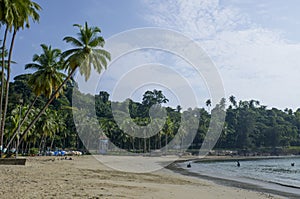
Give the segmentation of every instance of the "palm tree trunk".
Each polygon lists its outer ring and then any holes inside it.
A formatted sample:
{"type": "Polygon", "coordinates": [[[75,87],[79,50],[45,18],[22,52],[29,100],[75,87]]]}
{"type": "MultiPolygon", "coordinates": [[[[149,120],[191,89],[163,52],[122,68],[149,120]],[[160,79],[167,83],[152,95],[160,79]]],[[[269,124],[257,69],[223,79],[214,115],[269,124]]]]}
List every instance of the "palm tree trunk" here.
{"type": "Polygon", "coordinates": [[[143,138],[144,142],[144,153],[148,152],[147,151],[147,149],[146,138],[143,138]]]}
{"type": "Polygon", "coordinates": [[[41,152],[42,146],[42,144],[44,140],[44,135],[43,135],[40,141],[39,145],[38,149],[39,147],[39,152],[41,152]]]}
{"type": "Polygon", "coordinates": [[[51,142],[50,149],[52,150],[53,145],[55,138],[55,133],[54,135],[51,142]]]}
{"type": "Polygon", "coordinates": [[[144,144],[143,148],[144,146],[144,153],[148,152],[147,151],[147,145],[146,140],[147,142],[146,137],[146,133],[144,129],[143,132],[144,137],[143,138],[144,144]]]}
{"type": "Polygon", "coordinates": [[[132,135],[132,147],[134,154],[135,152],[135,139],[132,135]]]}
{"type": "Polygon", "coordinates": [[[168,135],[166,132],[165,141],[165,155],[167,155],[168,149],[167,145],[168,147],[168,135]]]}
{"type": "Polygon", "coordinates": [[[75,67],[68,76],[58,88],[52,95],[50,99],[47,102],[38,114],[34,119],[29,125],[26,129],[22,135],[20,139],[20,143],[21,142],[29,131],[37,121],[44,112],[54,99],[55,99],[56,95],[70,79],[73,75],[75,72],[77,68],[78,67],[75,67]]]}
{"type": "Polygon", "coordinates": [[[138,138],[138,142],[139,148],[138,147],[139,151],[138,149],[139,153],[141,150],[141,138],[138,138]]]}
{"type": "MultiPolygon", "coordinates": [[[[1,81],[0,102],[0,123],[2,123],[2,116],[3,100],[4,90],[5,80],[4,76],[5,66],[5,49],[7,37],[8,31],[8,27],[6,27],[3,40],[2,53],[2,68],[1,81]]],[[[2,146],[3,148],[4,142],[3,144],[4,133],[0,128],[0,146],[2,146]]],[[[2,157],[2,149],[1,151],[0,149],[0,157],[2,157]]]]}
{"type": "Polygon", "coordinates": [[[2,115],[1,128],[1,134],[2,132],[1,138],[1,140],[4,135],[5,123],[5,122],[7,110],[8,102],[9,87],[10,73],[10,67],[12,56],[13,49],[14,43],[16,36],[17,31],[15,28],[13,34],[9,51],[8,61],[7,68],[7,77],[5,87],[5,94],[4,107],[2,115]]]}
{"type": "Polygon", "coordinates": [[[26,142],[23,152],[24,153],[28,152],[27,151],[28,146],[29,142],[26,142]]]}
{"type": "Polygon", "coordinates": [[[183,144],[183,136],[181,136],[180,148],[180,152],[183,152],[182,148],[183,144]]]}
{"type": "MultiPolygon", "coordinates": [[[[24,117],[20,124],[20,129],[26,120],[30,112],[30,111],[34,105],[37,100],[38,96],[37,95],[27,111],[26,112],[24,117]]],[[[9,148],[10,145],[17,134],[18,133],[18,129],[16,129],[13,134],[13,135],[7,145],[6,148],[9,148]]]]}
{"type": "Polygon", "coordinates": [[[149,136],[148,141],[148,147],[150,153],[151,151],[151,140],[149,136]]]}
{"type": "Polygon", "coordinates": [[[38,149],[39,154],[41,150],[41,148],[43,137],[42,137],[38,143],[38,148],[37,146],[38,149]]]}
{"type": "Polygon", "coordinates": [[[163,148],[162,147],[161,133],[160,131],[159,133],[159,149],[163,148]]]}

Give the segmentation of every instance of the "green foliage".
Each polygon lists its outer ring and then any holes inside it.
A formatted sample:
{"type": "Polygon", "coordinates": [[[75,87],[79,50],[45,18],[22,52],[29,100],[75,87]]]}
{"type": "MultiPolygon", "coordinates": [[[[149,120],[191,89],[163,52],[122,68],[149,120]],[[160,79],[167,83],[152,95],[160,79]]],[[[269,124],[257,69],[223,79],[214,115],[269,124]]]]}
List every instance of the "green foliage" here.
{"type": "MultiPolygon", "coordinates": [[[[66,77],[66,75],[60,71],[63,70],[63,61],[61,57],[61,50],[57,49],[51,49],[53,47],[42,44],[43,53],[41,55],[35,54],[33,58],[34,63],[26,64],[24,69],[35,69],[36,71],[30,77],[27,83],[31,86],[32,90],[37,97],[43,94],[48,98],[50,98],[53,92],[58,89],[58,88],[66,77]]],[[[55,96],[58,97],[59,93],[55,96]]]]}
{"type": "Polygon", "coordinates": [[[102,33],[98,27],[89,27],[86,21],[84,27],[78,24],[74,24],[74,27],[78,27],[80,32],[78,34],[78,38],[68,36],[62,39],[76,48],[72,49],[63,52],[62,55],[66,60],[66,64],[70,72],[71,71],[79,67],[80,74],[85,76],[86,82],[89,78],[92,70],[92,65],[99,74],[103,68],[106,68],[107,64],[107,60],[110,60],[110,53],[102,49],[105,43],[103,38],[98,34],[102,33]]]}
{"type": "MultiPolygon", "coordinates": [[[[72,84],[68,84],[64,93],[68,96],[76,95],[77,102],[75,107],[71,108],[71,102],[72,98],[61,95],[57,98],[39,120],[31,132],[26,138],[23,145],[26,152],[26,145],[44,150],[51,147],[70,148],[85,150],[84,145],[97,149],[97,141],[99,137],[105,135],[117,146],[121,148],[136,152],[147,152],[157,149],[161,149],[166,146],[176,137],[176,142],[181,150],[190,140],[192,143],[190,147],[191,151],[197,151],[202,145],[210,125],[217,127],[221,121],[211,121],[211,114],[203,108],[198,108],[183,110],[179,107],[176,108],[166,107],[167,115],[166,121],[162,118],[151,121],[149,116],[150,104],[159,106],[167,100],[160,91],[161,95],[156,101],[155,95],[148,95],[154,93],[154,91],[147,91],[144,96],[144,100],[140,103],[129,99],[124,102],[111,102],[109,98],[109,93],[102,91],[97,95],[83,94],[72,84]],[[156,134],[146,138],[141,138],[130,136],[136,132],[132,125],[127,125],[131,122],[143,126],[153,123],[159,129],[156,134]],[[82,142],[78,137],[72,114],[75,109],[82,117],[76,129],[87,133],[80,135],[82,142]],[[132,119],[124,120],[121,126],[118,126],[114,118],[123,116],[128,110],[132,119]],[[93,118],[89,113],[84,110],[87,108],[96,110],[97,118],[93,118]],[[196,130],[196,136],[192,138],[187,137],[188,133],[196,130]],[[113,115],[111,105],[113,105],[119,110],[113,115]],[[132,132],[130,135],[125,132],[132,132]],[[90,138],[95,141],[90,142],[90,138]],[[159,127],[160,122],[163,126],[159,127]],[[197,125],[190,125],[197,123],[197,125]]],[[[225,122],[221,135],[216,146],[217,148],[232,149],[238,149],[242,152],[253,151],[264,153],[296,153],[300,150],[295,146],[300,146],[300,109],[294,112],[289,110],[283,111],[274,108],[268,109],[254,101],[241,101],[234,106],[233,104],[227,107],[225,122]]],[[[33,98],[28,89],[30,89],[25,80],[29,80],[27,75],[15,76],[15,83],[11,83],[12,91],[11,95],[19,98],[23,98],[24,102],[21,117],[23,117],[30,102],[27,98],[33,98]],[[21,95],[17,94],[21,91],[26,91],[21,95]]],[[[19,108],[17,99],[13,100],[9,108],[11,112],[7,125],[10,132],[18,127],[18,113],[19,108]]],[[[212,114],[217,111],[225,113],[225,98],[221,102],[211,109],[212,114]]],[[[33,110],[37,109],[48,100],[40,96],[39,102],[33,110]]],[[[25,127],[32,118],[30,115],[25,127]]],[[[158,109],[153,112],[158,114],[158,109]]],[[[22,126],[21,132],[25,129],[22,126]]],[[[167,150],[174,150],[172,147],[167,150]]]]}
{"type": "Polygon", "coordinates": [[[29,155],[37,155],[39,153],[39,149],[37,148],[30,148],[29,153],[29,155]]]}

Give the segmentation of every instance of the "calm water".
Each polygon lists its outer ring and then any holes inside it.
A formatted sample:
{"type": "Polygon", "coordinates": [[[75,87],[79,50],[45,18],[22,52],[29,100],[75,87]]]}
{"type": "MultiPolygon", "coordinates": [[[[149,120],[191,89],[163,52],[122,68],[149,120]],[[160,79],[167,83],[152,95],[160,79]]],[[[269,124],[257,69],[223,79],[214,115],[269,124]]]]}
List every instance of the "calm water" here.
{"type": "MultiPolygon", "coordinates": [[[[277,184],[284,185],[281,189],[285,191],[288,190],[285,186],[291,186],[299,188],[292,191],[300,194],[300,157],[298,156],[296,157],[288,157],[272,159],[240,161],[241,166],[237,168],[237,164],[235,161],[213,162],[206,163],[204,162],[196,163],[192,163],[192,168],[189,168],[190,171],[206,175],[215,177],[228,179],[249,182],[264,182],[270,184],[277,184]],[[292,168],[291,163],[296,163],[292,168]]],[[[185,168],[187,163],[182,163],[181,166],[185,168]]]]}

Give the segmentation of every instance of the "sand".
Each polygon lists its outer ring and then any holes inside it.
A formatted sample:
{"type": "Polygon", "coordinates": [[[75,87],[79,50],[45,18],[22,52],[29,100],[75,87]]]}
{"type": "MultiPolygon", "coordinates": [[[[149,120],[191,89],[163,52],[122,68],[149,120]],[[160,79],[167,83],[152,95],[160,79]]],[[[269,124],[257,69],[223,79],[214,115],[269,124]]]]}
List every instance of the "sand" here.
{"type": "MultiPolygon", "coordinates": [[[[217,185],[212,182],[192,177],[185,176],[178,174],[166,169],[161,169],[156,171],[145,173],[131,173],[115,170],[100,163],[92,156],[83,156],[79,157],[72,157],[74,160],[60,160],[60,158],[50,157],[31,157],[27,159],[26,166],[14,166],[0,165],[0,198],[84,198],[104,198],[115,199],[119,198],[146,199],[172,199],[182,198],[197,199],[201,198],[208,199],[235,199],[247,198],[251,199],[280,198],[279,197],[252,191],[225,186],[217,185]]],[[[116,165],[122,160],[122,162],[132,162],[132,157],[123,157],[119,158],[110,156],[99,156],[98,158],[111,163],[116,159],[116,165]]]]}

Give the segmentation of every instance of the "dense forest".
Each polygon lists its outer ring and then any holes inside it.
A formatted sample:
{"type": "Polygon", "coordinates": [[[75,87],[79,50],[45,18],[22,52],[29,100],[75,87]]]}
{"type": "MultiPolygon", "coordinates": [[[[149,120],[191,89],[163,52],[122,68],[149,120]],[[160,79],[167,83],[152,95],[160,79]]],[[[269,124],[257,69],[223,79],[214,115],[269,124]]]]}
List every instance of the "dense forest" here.
{"type": "Polygon", "coordinates": [[[24,74],[14,77],[12,82],[11,69],[18,60],[13,60],[14,47],[16,40],[16,35],[25,28],[30,28],[30,22],[38,22],[40,18],[39,13],[42,9],[38,4],[30,0],[0,0],[0,18],[1,42],[0,55],[1,74],[0,107],[0,155],[17,152],[24,154],[43,152],[47,150],[64,149],[75,149],[85,151],[89,149],[97,149],[100,137],[108,138],[115,146],[125,150],[138,153],[161,149],[167,151],[187,149],[192,152],[200,149],[208,132],[213,136],[208,138],[215,141],[214,132],[223,129],[217,143],[207,142],[218,149],[224,149],[237,150],[241,153],[255,152],[260,153],[265,152],[275,154],[288,152],[293,153],[299,153],[300,139],[300,109],[294,111],[290,109],[280,110],[260,105],[259,101],[254,100],[246,101],[237,101],[233,95],[228,99],[222,99],[213,108],[210,98],[206,102],[207,107],[183,109],[179,105],[175,108],[169,107],[163,108],[168,100],[160,90],[145,91],[142,101],[138,102],[128,99],[124,102],[115,102],[110,100],[109,93],[102,91],[96,96],[80,93],[76,84],[72,78],[77,70],[87,81],[94,70],[99,73],[106,68],[110,59],[110,53],[104,50],[105,42],[99,27],[89,26],[87,22],[83,25],[75,24],[74,26],[78,31],[77,37],[67,36],[61,39],[74,48],[65,50],[57,49],[45,44],[41,44],[41,53],[33,54],[32,62],[25,65],[25,69],[31,69],[32,73],[24,74]],[[138,132],[136,126],[146,126],[151,125],[157,128],[155,135],[148,131],[138,132]],[[144,137],[136,137],[128,132],[144,134],[144,137]],[[71,103],[75,95],[77,100],[76,105],[71,103]],[[128,111],[130,117],[122,120],[128,111]],[[155,120],[151,119],[151,114],[158,116],[155,120]],[[74,121],[74,113],[80,119],[74,121]],[[115,120],[121,117],[121,123],[115,120]],[[224,114],[225,124],[221,119],[224,114]],[[163,115],[165,109],[165,117],[158,117],[163,115]],[[211,117],[215,114],[221,117],[211,117]]]}
{"type": "MultiPolygon", "coordinates": [[[[164,121],[164,126],[154,135],[148,138],[136,139],[122,131],[135,131],[130,125],[126,125],[126,119],[122,123],[117,125],[115,121],[116,114],[112,114],[111,107],[118,107],[119,115],[129,109],[131,120],[140,125],[146,125],[151,122],[156,122],[150,120],[149,113],[150,107],[156,104],[161,106],[168,101],[161,91],[154,90],[145,92],[141,103],[133,101],[129,99],[125,102],[110,102],[108,92],[101,92],[95,96],[95,107],[97,116],[102,129],[106,136],[116,145],[121,148],[133,151],[139,151],[148,152],[151,150],[160,149],[169,143],[178,133],[187,134],[191,131],[193,127],[192,123],[197,125],[196,133],[193,138],[192,142],[184,142],[184,140],[179,140],[178,145],[186,143],[192,143],[188,146],[183,146],[183,148],[189,148],[190,151],[198,152],[208,131],[209,125],[215,125],[211,121],[211,113],[218,109],[224,112],[226,115],[221,134],[215,146],[215,149],[222,149],[237,150],[241,153],[251,153],[255,152],[260,153],[276,154],[287,153],[299,153],[300,139],[300,108],[294,112],[290,109],[281,110],[274,108],[268,108],[264,105],[260,105],[259,101],[255,100],[237,102],[234,96],[230,97],[226,106],[226,99],[221,99],[219,103],[215,107],[211,108],[211,100],[206,101],[207,107],[182,110],[180,106],[176,108],[166,107],[167,112],[167,116],[164,121]],[[182,131],[178,130],[182,125],[186,126],[182,131]],[[189,124],[185,125],[181,122],[186,122],[189,124]],[[132,129],[123,129],[126,127],[132,129]],[[118,127],[121,125],[122,130],[118,127]],[[182,120],[185,116],[186,120],[182,120]]],[[[183,135],[182,135],[182,139],[190,139],[183,135]]]]}

